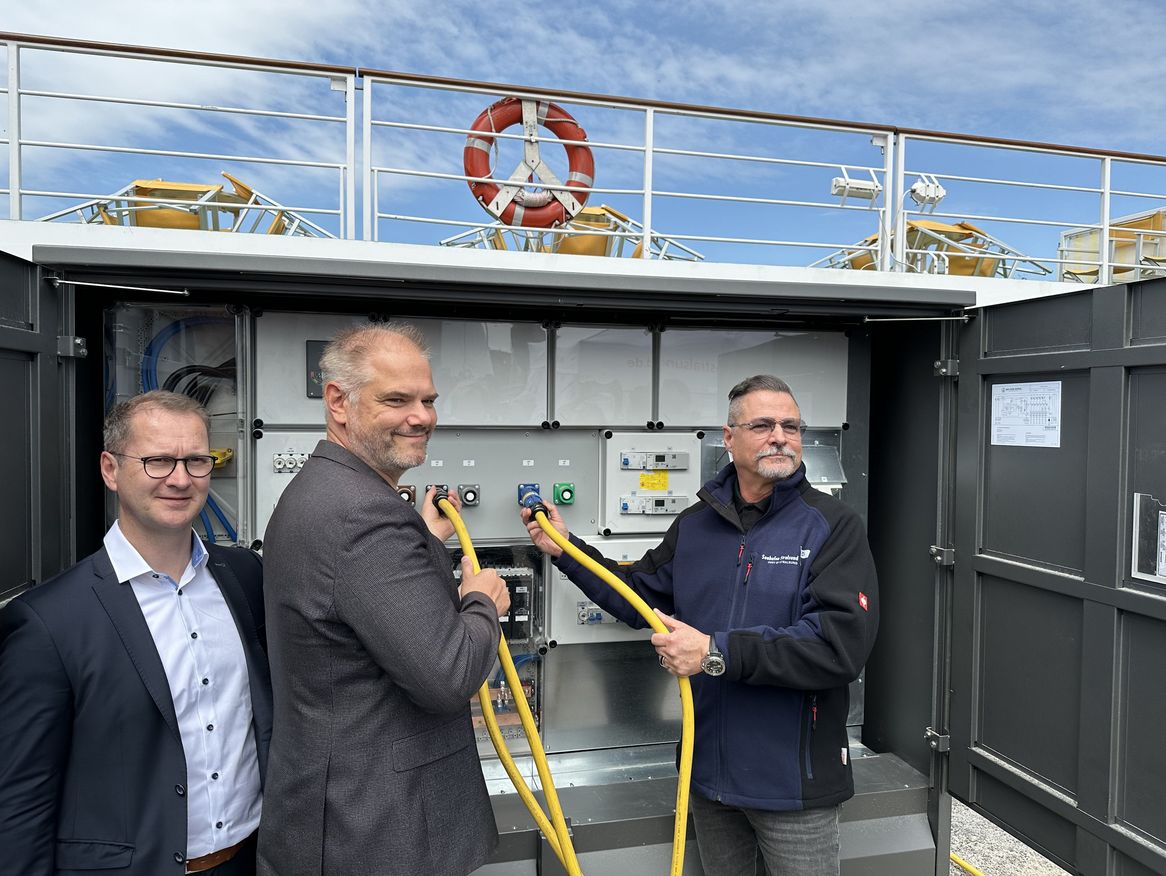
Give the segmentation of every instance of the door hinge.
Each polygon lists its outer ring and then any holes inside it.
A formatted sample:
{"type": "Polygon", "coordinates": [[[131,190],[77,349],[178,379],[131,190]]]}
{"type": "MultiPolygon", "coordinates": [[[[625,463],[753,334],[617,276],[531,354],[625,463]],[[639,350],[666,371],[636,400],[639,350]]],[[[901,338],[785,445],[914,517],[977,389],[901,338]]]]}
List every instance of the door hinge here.
{"type": "Polygon", "coordinates": [[[941,359],[933,361],[933,374],[938,377],[953,378],[959,376],[959,359],[941,359]]]}
{"type": "Polygon", "coordinates": [[[950,736],[939,733],[929,726],[925,731],[924,738],[928,743],[931,749],[939,753],[946,753],[950,751],[950,736]]]}
{"type": "Polygon", "coordinates": [[[59,357],[76,358],[85,358],[88,354],[86,338],[74,336],[57,336],[57,354],[59,357]]]}
{"type": "Polygon", "coordinates": [[[937,545],[932,545],[929,549],[929,553],[936,565],[947,567],[954,566],[955,562],[955,553],[954,548],[941,547],[937,545]]]}

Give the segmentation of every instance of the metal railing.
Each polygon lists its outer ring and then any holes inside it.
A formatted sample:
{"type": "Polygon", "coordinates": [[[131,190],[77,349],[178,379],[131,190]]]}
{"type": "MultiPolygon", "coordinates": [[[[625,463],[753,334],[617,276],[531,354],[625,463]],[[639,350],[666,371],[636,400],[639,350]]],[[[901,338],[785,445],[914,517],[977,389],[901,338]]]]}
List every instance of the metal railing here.
{"type": "MultiPolygon", "coordinates": [[[[336,67],[92,43],[8,34],[2,37],[7,52],[7,78],[6,87],[8,147],[8,219],[26,219],[26,200],[100,200],[125,184],[125,176],[109,182],[104,191],[56,186],[33,186],[26,183],[26,158],[35,150],[61,150],[75,163],[79,154],[94,154],[128,175],[140,177],[128,162],[110,162],[111,158],[125,155],[182,160],[147,164],[153,168],[189,170],[193,165],[212,162],[233,167],[325,170],[335,177],[335,206],[321,206],[319,201],[285,207],[293,213],[335,217],[340,237],[352,237],[355,231],[355,68],[336,67]],[[300,112],[268,107],[130,97],[56,88],[30,88],[22,86],[30,56],[45,56],[48,52],[110,63],[133,61],[168,67],[188,65],[231,73],[265,74],[291,89],[308,82],[326,82],[329,91],[344,91],[345,113],[300,112]],[[135,135],[143,120],[118,113],[116,107],[173,111],[185,114],[184,124],[191,127],[193,116],[224,116],[237,119],[240,126],[258,120],[280,123],[301,122],[344,127],[343,153],[328,161],[309,154],[286,154],[297,150],[286,140],[254,135],[249,144],[260,148],[246,151],[205,151],[153,146],[127,145],[76,138],[47,138],[30,136],[25,130],[25,117],[30,101],[69,107],[85,104],[98,104],[102,131],[135,135]]],[[[242,83],[223,83],[231,97],[243,90],[242,83]]],[[[146,205],[150,199],[121,195],[121,199],[146,205]]],[[[106,172],[93,171],[94,180],[109,176],[106,172]]],[[[218,167],[206,175],[218,176],[218,167]]],[[[279,92],[268,96],[278,102],[279,92]]]]}
{"type": "MultiPolygon", "coordinates": [[[[32,203],[58,202],[39,216],[69,213],[65,200],[95,201],[120,190],[127,205],[149,205],[124,191],[139,166],[183,169],[219,163],[290,172],[270,194],[290,211],[320,217],[340,238],[551,251],[580,228],[506,225],[476,202],[466,187],[495,179],[467,173],[461,158],[467,137],[479,133],[464,125],[503,96],[557,103],[590,132],[584,144],[597,157],[595,179],[588,187],[541,181],[542,193],[566,191],[620,215],[623,221],[585,234],[617,238],[608,254],[632,252],[639,258],[666,258],[669,251],[714,261],[1093,282],[1166,275],[1166,157],[1082,148],[492,83],[482,83],[358,68],[3,34],[8,78],[1,90],[7,105],[7,179],[2,182],[10,219],[26,218],[32,203]],[[52,53],[111,64],[135,62],[268,77],[268,91],[249,92],[224,80],[192,95],[118,94],[115,89],[63,87],[43,60],[52,53]],[[105,120],[133,112],[180,114],[187,121],[175,136],[150,144],[157,125],[101,126],[128,137],[63,136],[31,130],[29,109],[98,106],[105,120]],[[219,120],[201,131],[216,146],[222,125],[231,128],[234,148],[192,149],[179,140],[195,116],[219,120]],[[63,153],[86,173],[85,185],[44,184],[47,153],[63,153]],[[328,107],[331,92],[343,92],[342,112],[328,107]]],[[[493,157],[532,146],[550,153],[577,142],[519,128],[487,132],[493,157]]],[[[498,177],[496,183],[529,186],[527,179],[498,177]]]]}

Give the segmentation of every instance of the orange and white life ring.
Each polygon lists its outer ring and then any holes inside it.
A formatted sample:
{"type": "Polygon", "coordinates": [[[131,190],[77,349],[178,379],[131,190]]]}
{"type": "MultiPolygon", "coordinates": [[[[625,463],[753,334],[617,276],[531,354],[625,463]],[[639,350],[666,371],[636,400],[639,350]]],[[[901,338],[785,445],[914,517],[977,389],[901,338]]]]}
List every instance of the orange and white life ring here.
{"type": "MultiPolygon", "coordinates": [[[[500,184],[492,179],[489,151],[495,142],[495,134],[523,121],[523,99],[509,97],[497,101],[482,112],[473,123],[464,148],[464,170],[466,175],[483,181],[469,181],[470,190],[485,209],[506,225],[529,227],[555,227],[574,217],[585,204],[594,180],[594,159],[590,148],[582,144],[587,135],[570,114],[554,103],[528,100],[524,102],[536,107],[537,123],[555,134],[563,143],[569,162],[569,173],[564,187],[583,191],[546,190],[532,194],[520,186],[500,184]]],[[[549,172],[544,165],[542,177],[549,172]]]]}

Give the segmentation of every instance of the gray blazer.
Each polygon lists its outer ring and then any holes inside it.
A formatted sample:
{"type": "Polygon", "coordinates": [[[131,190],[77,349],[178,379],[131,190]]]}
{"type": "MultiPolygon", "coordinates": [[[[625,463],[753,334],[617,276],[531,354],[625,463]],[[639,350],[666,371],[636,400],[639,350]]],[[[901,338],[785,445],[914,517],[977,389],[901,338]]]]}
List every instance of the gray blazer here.
{"type": "Polygon", "coordinates": [[[264,550],[268,639],[275,713],[259,842],[259,873],[274,876],[360,876],[364,874],[466,874],[485,862],[497,842],[497,832],[476,749],[468,703],[493,667],[500,631],[494,604],[480,593],[459,600],[446,549],[428,531],[420,515],[362,460],[335,443],[323,440],[283,494],[267,528],[264,550]]]}

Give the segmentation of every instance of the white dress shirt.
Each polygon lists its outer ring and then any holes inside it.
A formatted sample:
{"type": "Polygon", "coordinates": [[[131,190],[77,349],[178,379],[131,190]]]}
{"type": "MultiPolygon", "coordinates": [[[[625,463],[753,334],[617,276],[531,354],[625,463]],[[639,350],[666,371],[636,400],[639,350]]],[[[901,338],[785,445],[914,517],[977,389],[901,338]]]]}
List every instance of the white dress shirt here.
{"type": "Polygon", "coordinates": [[[129,582],[142,610],[166,674],[178,722],[187,768],[187,858],[196,858],[238,843],[257,829],[261,811],[261,790],[247,665],[237,625],[217,583],[207,568],[208,552],[192,530],[192,558],[178,581],[151,568],[114,522],[103,541],[119,582],[129,582]]]}

